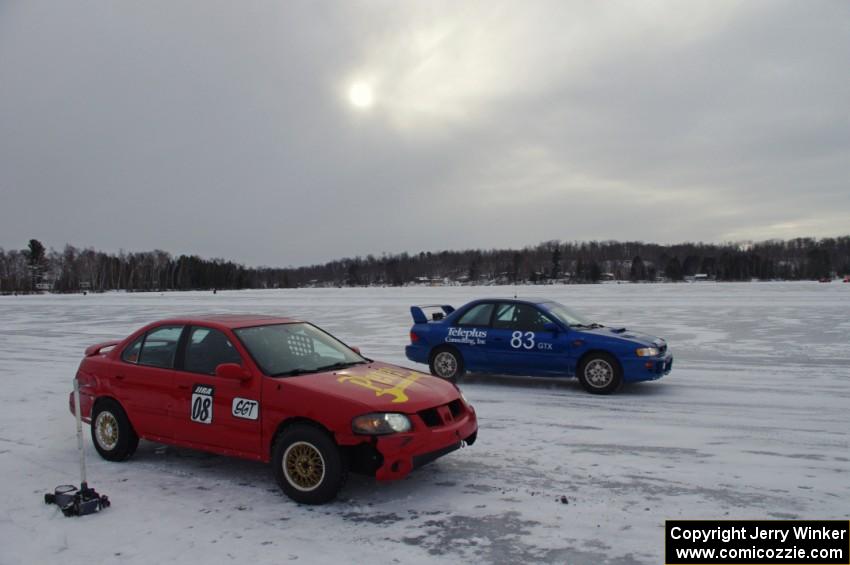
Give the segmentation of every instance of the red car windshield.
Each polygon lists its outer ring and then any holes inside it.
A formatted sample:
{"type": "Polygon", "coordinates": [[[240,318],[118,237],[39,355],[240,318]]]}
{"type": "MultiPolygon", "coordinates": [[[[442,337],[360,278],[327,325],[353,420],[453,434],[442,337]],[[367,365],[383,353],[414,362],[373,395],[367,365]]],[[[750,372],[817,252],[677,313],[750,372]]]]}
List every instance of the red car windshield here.
{"type": "Polygon", "coordinates": [[[332,336],[310,324],[304,323],[293,323],[258,326],[236,329],[236,334],[264,373],[270,376],[293,376],[343,368],[368,361],[332,336]]]}

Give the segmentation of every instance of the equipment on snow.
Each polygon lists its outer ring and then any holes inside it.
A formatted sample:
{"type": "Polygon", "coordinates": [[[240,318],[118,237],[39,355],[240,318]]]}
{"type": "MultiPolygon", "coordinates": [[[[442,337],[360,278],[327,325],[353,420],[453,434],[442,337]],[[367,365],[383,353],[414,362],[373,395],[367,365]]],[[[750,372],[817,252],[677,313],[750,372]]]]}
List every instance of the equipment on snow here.
{"type": "Polygon", "coordinates": [[[87,484],[85,460],[83,441],[81,411],[79,389],[79,380],[74,378],[74,403],[81,477],[81,484],[79,489],[73,485],[61,485],[55,488],[54,492],[45,494],[44,499],[45,504],[58,504],[64,516],[81,516],[94,513],[110,506],[110,502],[107,496],[99,494],[87,484]]]}

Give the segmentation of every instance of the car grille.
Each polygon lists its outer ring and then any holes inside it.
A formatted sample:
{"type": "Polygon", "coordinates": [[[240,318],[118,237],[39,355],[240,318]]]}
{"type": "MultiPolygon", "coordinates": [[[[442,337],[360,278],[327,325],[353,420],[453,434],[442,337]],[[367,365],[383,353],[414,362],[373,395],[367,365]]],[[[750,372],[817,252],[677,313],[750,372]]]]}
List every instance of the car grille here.
{"type": "Polygon", "coordinates": [[[419,416],[428,427],[438,427],[451,424],[463,415],[465,411],[464,405],[459,398],[447,404],[417,412],[419,416]]]}

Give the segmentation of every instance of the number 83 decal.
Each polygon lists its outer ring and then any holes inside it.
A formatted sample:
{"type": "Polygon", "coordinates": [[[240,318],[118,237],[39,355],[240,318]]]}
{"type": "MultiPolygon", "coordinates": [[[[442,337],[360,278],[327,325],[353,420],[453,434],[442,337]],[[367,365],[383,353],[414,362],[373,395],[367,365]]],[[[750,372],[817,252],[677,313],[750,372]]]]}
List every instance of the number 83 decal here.
{"type": "Polygon", "coordinates": [[[535,336],[534,332],[529,332],[513,331],[510,343],[511,347],[514,348],[534,349],[535,345],[535,336]]]}

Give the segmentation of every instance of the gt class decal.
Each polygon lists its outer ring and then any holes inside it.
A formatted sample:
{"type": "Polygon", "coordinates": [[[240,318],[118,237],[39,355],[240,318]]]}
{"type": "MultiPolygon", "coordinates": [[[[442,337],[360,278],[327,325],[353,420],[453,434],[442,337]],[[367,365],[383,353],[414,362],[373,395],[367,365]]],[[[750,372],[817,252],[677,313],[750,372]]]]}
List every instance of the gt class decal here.
{"type": "Polygon", "coordinates": [[[258,420],[259,410],[258,401],[250,399],[235,397],[232,402],[232,416],[245,419],[254,420],[258,420]]]}
{"type": "Polygon", "coordinates": [[[213,403],[214,387],[207,385],[197,384],[193,386],[190,408],[190,416],[192,421],[205,424],[211,424],[213,420],[213,403]]]}

